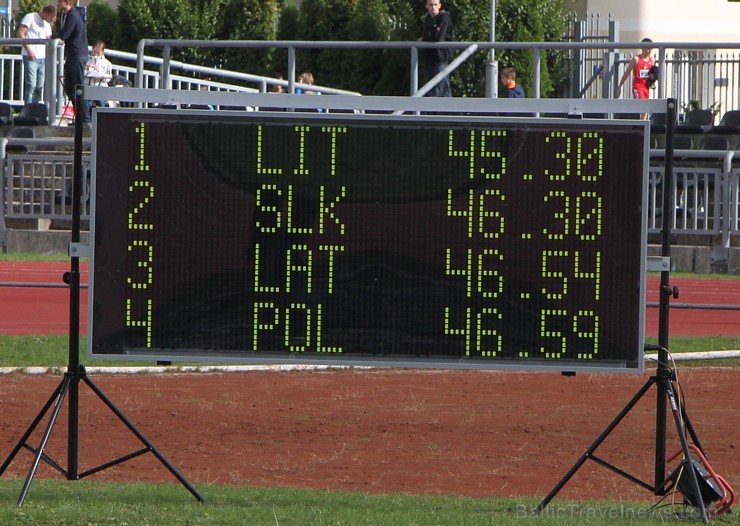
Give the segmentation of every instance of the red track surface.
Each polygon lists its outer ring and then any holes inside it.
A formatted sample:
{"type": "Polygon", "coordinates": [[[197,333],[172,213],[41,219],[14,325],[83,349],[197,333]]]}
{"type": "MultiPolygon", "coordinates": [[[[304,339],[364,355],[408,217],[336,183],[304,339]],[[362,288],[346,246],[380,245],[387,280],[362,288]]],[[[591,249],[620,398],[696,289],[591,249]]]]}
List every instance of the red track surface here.
{"type": "MultiPolygon", "coordinates": [[[[69,328],[69,288],[4,286],[0,287],[0,334],[66,334],[69,328]]],[[[670,327],[669,336],[700,336],[709,335],[740,336],[740,310],[724,310],[684,309],[672,308],[669,315],[670,327]]],[[[740,280],[677,278],[671,280],[671,286],[678,286],[680,293],[679,298],[671,300],[675,304],[713,305],[740,305],[740,280]]],[[[63,285],[62,275],[71,269],[69,263],[0,262],[0,283],[26,283],[63,285]]],[[[646,308],[646,335],[658,336],[659,308],[646,308]]],[[[659,303],[659,278],[649,278],[647,284],[647,303],[659,303]]],[[[82,334],[87,332],[87,288],[81,291],[80,325],[82,334]]],[[[81,283],[85,285],[88,281],[88,266],[81,263],[81,283]]]]}
{"type": "MultiPolygon", "coordinates": [[[[0,297],[0,334],[19,335],[36,335],[67,334],[70,326],[70,289],[64,285],[63,278],[64,273],[70,270],[70,263],[0,262],[0,297]],[[5,286],[6,283],[28,283],[54,285],[47,287],[29,287],[5,286]]],[[[81,289],[80,328],[82,335],[87,332],[87,289],[81,289]]],[[[88,284],[88,268],[86,264],[81,266],[81,284],[88,284]]]]}
{"type": "MultiPolygon", "coordinates": [[[[669,313],[669,336],[705,336],[709,335],[740,336],[740,310],[717,310],[672,308],[669,313]]],[[[679,298],[670,300],[672,304],[711,305],[729,305],[740,306],[740,280],[730,279],[671,278],[670,287],[679,287],[679,298]]],[[[646,308],[646,335],[651,336],[658,336],[659,308],[646,308]]],[[[647,284],[647,303],[659,303],[659,278],[649,278],[647,284]]]]}

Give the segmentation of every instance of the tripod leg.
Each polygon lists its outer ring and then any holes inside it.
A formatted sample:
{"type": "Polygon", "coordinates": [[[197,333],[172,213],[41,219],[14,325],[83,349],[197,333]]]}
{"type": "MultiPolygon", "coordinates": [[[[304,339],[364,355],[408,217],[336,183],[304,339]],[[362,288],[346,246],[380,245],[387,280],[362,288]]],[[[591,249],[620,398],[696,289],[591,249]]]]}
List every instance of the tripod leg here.
{"type": "Polygon", "coordinates": [[[72,380],[71,376],[66,374],[58,390],[58,395],[46,429],[40,444],[37,449],[35,458],[27,477],[17,504],[18,509],[22,507],[34,476],[44,452],[44,450],[49,439],[59,413],[72,380]]]}
{"type": "Polygon", "coordinates": [[[682,420],[682,414],[679,410],[672,381],[666,382],[666,390],[679,437],[684,455],[685,470],[688,471],[689,478],[695,497],[697,507],[699,510],[702,522],[708,523],[708,518],[705,506],[703,500],[692,458],[682,420]]]}
{"type": "Polygon", "coordinates": [[[108,407],[129,429],[156,457],[178,480],[197,500],[204,503],[205,499],[184,477],[156,448],[134,425],[112,401],[85,375],[82,379],[93,391],[108,407]]]}
{"type": "Polygon", "coordinates": [[[59,394],[64,384],[65,380],[64,378],[55,389],[52,394],[28,428],[6,460],[0,467],[0,477],[2,475],[12,462],[16,455],[25,444],[52,405],[59,394]]]}
{"type": "Polygon", "coordinates": [[[644,395],[655,381],[655,377],[651,377],[611,423],[607,427],[596,440],[580,458],[568,472],[537,507],[534,511],[539,514],[557,494],[603,442],[619,424],[644,395]]]}
{"type": "Polygon", "coordinates": [[[691,422],[687,413],[684,405],[682,403],[681,408],[681,414],[684,422],[691,438],[694,444],[705,457],[707,456],[696,432],[691,422]]]}

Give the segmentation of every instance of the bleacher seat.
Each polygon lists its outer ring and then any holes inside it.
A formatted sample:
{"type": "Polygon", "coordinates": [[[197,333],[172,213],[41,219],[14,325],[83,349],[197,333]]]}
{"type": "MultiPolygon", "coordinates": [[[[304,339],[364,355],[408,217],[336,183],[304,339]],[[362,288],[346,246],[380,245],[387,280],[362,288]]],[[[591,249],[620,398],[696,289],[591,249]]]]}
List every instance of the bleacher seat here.
{"type": "Polygon", "coordinates": [[[690,110],[686,115],[684,122],[679,124],[676,129],[677,133],[690,134],[700,134],[708,132],[712,127],[714,120],[714,116],[710,110],[700,109],[690,110]]]}
{"type": "Polygon", "coordinates": [[[120,75],[114,75],[109,82],[108,87],[132,87],[131,81],[120,75]]]}
{"type": "Polygon", "coordinates": [[[7,125],[13,123],[13,118],[14,116],[12,107],[9,103],[5,102],[0,102],[0,124],[7,125]]]}
{"type": "Polygon", "coordinates": [[[693,149],[694,146],[692,137],[685,135],[675,135],[673,141],[673,149],[693,149]]]}
{"type": "Polygon", "coordinates": [[[637,120],[641,119],[641,115],[638,113],[615,113],[614,116],[615,119],[626,119],[637,120]]]}
{"type": "MultiPolygon", "coordinates": [[[[35,139],[35,133],[34,129],[28,127],[14,126],[6,133],[6,138],[11,139],[11,138],[24,139],[35,139]]],[[[25,153],[36,148],[32,146],[22,145],[12,145],[8,144],[6,147],[6,152],[25,153]]]]}
{"type": "Polygon", "coordinates": [[[666,131],[666,127],[667,115],[664,113],[653,113],[650,118],[650,130],[652,134],[657,134],[655,133],[664,134],[666,131]]]}
{"type": "Polygon", "coordinates": [[[712,128],[711,133],[724,134],[740,134],[740,110],[727,110],[724,114],[719,124],[712,128]]]}
{"type": "Polygon", "coordinates": [[[701,149],[706,150],[718,150],[725,151],[729,149],[729,141],[727,137],[720,135],[708,135],[705,139],[701,146],[701,149]]]}
{"type": "Polygon", "coordinates": [[[49,124],[48,113],[47,106],[43,103],[28,103],[23,106],[18,116],[15,117],[14,124],[24,126],[33,126],[40,125],[45,126],[49,124]]]}

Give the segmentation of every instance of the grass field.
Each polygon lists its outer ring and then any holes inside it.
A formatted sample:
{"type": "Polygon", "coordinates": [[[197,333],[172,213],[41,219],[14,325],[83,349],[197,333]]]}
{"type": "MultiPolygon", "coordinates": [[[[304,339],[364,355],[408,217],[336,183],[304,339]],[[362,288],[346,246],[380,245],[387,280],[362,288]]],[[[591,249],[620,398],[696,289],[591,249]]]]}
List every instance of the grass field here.
{"type": "MultiPolygon", "coordinates": [[[[533,512],[540,500],[535,499],[477,499],[457,497],[393,495],[313,491],[297,489],[271,489],[204,486],[198,489],[207,500],[206,504],[199,503],[182,486],[174,484],[121,484],[35,480],[23,507],[18,509],[16,505],[22,486],[22,480],[0,481],[0,522],[4,525],[63,525],[96,526],[100,525],[163,526],[174,525],[325,526],[468,526],[543,525],[658,525],[700,522],[694,510],[677,504],[672,506],[668,500],[654,508],[647,504],[627,503],[552,501],[539,516],[533,512]]],[[[737,517],[723,515],[720,524],[740,524],[737,517]]]]}
{"type": "MultiPolygon", "coordinates": [[[[68,337],[63,335],[47,336],[16,336],[0,335],[0,367],[65,367],[68,362],[68,337]]],[[[677,337],[671,339],[671,353],[677,353],[703,351],[734,350],[740,349],[740,337],[677,337]]],[[[152,365],[152,361],[108,360],[97,360],[93,362],[88,361],[85,354],[85,338],[83,337],[80,344],[80,361],[88,365],[101,366],[143,366],[152,365]]],[[[703,362],[710,365],[740,364],[740,359],[718,361],[714,360],[703,362]]],[[[648,339],[647,343],[656,344],[658,340],[648,339]]],[[[698,364],[702,362],[691,362],[698,364]]]]}

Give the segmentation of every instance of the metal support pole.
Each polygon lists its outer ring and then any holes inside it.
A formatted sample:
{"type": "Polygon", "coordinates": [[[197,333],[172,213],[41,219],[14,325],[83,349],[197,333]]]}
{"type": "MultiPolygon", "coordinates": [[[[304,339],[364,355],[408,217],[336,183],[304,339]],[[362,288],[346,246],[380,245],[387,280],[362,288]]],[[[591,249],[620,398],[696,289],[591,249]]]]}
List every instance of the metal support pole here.
{"type": "Polygon", "coordinates": [[[410,72],[410,94],[412,95],[418,91],[419,77],[419,60],[418,58],[419,52],[417,47],[412,47],[410,61],[411,59],[410,72]]]}
{"type": "Polygon", "coordinates": [[[170,65],[171,57],[171,50],[170,46],[163,46],[163,62],[162,62],[160,75],[161,79],[161,84],[164,89],[171,89],[170,65]]]}
{"type": "Polygon", "coordinates": [[[288,77],[288,93],[295,94],[296,68],[296,48],[292,46],[288,48],[288,69],[287,73],[288,77]]]}
{"type": "MultiPolygon", "coordinates": [[[[492,98],[498,98],[498,63],[495,57],[495,49],[491,47],[488,61],[487,61],[485,68],[485,97],[492,98]]],[[[495,26],[496,16],[496,0],[490,0],[490,29],[490,43],[496,43],[496,30],[495,26]]]]}
{"type": "Polygon", "coordinates": [[[539,99],[541,94],[540,90],[541,88],[541,52],[540,48],[534,48],[533,51],[533,97],[539,99]]]}
{"type": "MultiPolygon", "coordinates": [[[[658,341],[660,348],[658,352],[658,361],[656,377],[657,395],[656,418],[655,455],[655,484],[656,488],[665,478],[666,438],[667,396],[667,383],[671,381],[671,371],[668,366],[669,328],[669,312],[671,292],[669,279],[671,270],[661,272],[659,307],[660,311],[659,320],[659,334],[658,341]]],[[[673,196],[673,142],[676,117],[676,99],[668,99],[666,113],[666,153],[663,183],[662,226],[662,242],[661,255],[665,258],[670,258],[671,235],[673,224],[674,201],[673,196]]]]}

